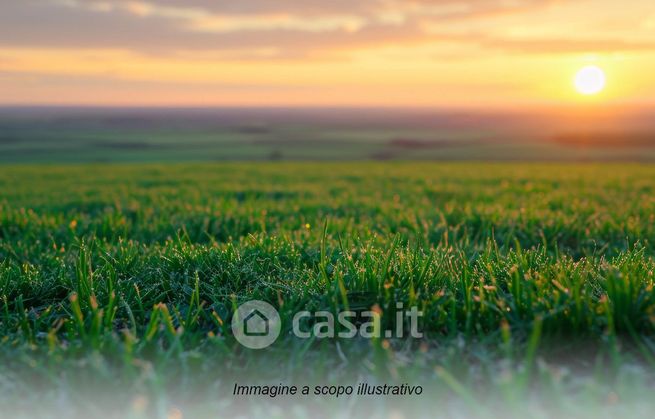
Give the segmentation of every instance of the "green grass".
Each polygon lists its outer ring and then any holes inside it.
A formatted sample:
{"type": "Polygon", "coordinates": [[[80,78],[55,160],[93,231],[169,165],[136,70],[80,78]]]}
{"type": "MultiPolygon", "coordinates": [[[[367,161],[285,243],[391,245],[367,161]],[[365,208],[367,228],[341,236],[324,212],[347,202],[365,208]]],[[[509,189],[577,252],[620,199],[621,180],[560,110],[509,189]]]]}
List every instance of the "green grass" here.
{"type": "MultiPolygon", "coordinates": [[[[506,409],[539,418],[560,411],[605,415],[630,414],[647,416],[651,412],[655,359],[654,239],[655,235],[655,167],[630,165],[361,163],[325,164],[293,163],[267,164],[228,164],[0,166],[0,398],[16,414],[63,405],[69,413],[166,416],[179,410],[189,417],[199,412],[236,412],[245,407],[228,396],[235,381],[273,383],[407,382],[427,386],[423,400],[379,400],[365,414],[374,416],[407,405],[429,415],[437,404],[446,415],[492,414],[506,409]],[[298,309],[337,311],[345,305],[360,311],[379,306],[384,327],[394,325],[390,313],[397,302],[419,306],[426,314],[421,325],[425,340],[343,339],[304,340],[292,337],[290,320],[298,309]],[[241,347],[230,334],[229,321],[237,304],[252,299],[266,299],[279,309],[283,323],[282,335],[271,348],[255,352],[241,347]]],[[[250,400],[245,408],[270,416],[304,416],[306,411],[270,406],[268,400],[250,400]]],[[[313,400],[317,403],[342,406],[343,401],[313,400]]]]}

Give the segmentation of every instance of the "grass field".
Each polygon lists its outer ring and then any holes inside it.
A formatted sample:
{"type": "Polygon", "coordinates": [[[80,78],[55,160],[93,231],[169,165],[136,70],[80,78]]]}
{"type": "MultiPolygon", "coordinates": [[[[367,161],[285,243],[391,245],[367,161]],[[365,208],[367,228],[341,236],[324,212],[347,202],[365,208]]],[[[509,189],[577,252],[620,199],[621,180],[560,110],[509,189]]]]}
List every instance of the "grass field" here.
{"type": "MultiPolygon", "coordinates": [[[[424,412],[465,417],[515,409],[523,417],[545,417],[564,411],[570,417],[586,413],[600,418],[626,414],[647,417],[652,413],[655,352],[654,240],[655,236],[655,167],[621,164],[558,164],[414,163],[270,163],[2,166],[0,172],[0,398],[13,418],[37,410],[54,415],[191,417],[201,411],[226,417],[245,408],[268,417],[303,417],[307,411],[286,408],[284,399],[274,406],[251,399],[246,407],[228,397],[235,380],[254,382],[342,382],[360,380],[420,383],[426,386],[424,412]],[[425,339],[328,339],[302,340],[290,335],[289,320],[298,309],[376,308],[384,325],[395,322],[389,313],[397,302],[420,307],[426,314],[421,323],[425,339]],[[231,335],[229,321],[237,304],[250,299],[269,300],[280,312],[284,328],[278,341],[265,351],[251,351],[240,346],[231,335]]],[[[407,402],[420,411],[421,402],[377,400],[365,415],[388,417],[407,402]]],[[[322,399],[307,410],[326,404],[357,413],[358,402],[322,399]]]]}

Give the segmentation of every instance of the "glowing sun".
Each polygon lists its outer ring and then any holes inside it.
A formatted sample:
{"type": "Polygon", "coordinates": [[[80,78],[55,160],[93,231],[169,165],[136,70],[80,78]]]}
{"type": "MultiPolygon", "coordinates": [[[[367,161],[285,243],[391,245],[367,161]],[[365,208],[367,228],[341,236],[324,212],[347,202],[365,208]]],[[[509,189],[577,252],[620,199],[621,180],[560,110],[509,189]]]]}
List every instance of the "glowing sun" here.
{"type": "Polygon", "coordinates": [[[577,72],[574,82],[576,90],[580,93],[586,95],[592,95],[601,92],[605,86],[606,80],[603,70],[596,66],[592,65],[584,67],[577,72]]]}

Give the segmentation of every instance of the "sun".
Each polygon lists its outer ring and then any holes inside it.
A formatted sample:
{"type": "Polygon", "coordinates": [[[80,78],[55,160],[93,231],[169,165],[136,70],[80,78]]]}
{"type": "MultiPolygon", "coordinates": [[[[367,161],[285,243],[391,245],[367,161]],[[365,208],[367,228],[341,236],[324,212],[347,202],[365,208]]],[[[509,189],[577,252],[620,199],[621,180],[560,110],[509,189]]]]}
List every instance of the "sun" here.
{"type": "Polygon", "coordinates": [[[586,95],[593,95],[599,93],[604,89],[606,81],[605,75],[602,69],[594,65],[590,65],[584,67],[577,72],[574,82],[576,90],[580,93],[586,95]]]}

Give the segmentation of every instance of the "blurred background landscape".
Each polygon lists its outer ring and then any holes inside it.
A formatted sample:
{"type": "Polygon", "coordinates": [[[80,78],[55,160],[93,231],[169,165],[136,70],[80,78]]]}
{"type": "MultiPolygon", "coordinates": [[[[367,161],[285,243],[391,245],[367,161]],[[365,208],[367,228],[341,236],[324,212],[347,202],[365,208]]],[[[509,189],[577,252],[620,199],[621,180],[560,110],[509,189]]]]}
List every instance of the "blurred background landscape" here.
{"type": "Polygon", "coordinates": [[[0,107],[0,163],[224,161],[229,160],[415,160],[564,161],[655,161],[655,110],[625,107],[585,109],[582,113],[574,109],[493,111],[423,109],[363,108],[112,108],[90,107],[0,107]]]}

